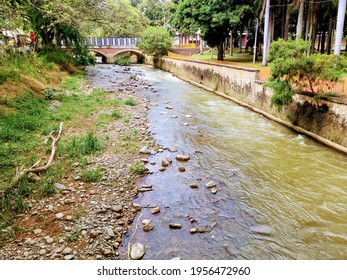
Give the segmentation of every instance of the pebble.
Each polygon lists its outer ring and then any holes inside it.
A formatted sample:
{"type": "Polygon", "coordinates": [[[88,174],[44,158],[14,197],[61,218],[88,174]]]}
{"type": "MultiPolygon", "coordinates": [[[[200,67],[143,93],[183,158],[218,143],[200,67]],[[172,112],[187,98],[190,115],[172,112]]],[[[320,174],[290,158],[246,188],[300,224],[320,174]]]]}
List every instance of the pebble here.
{"type": "Polygon", "coordinates": [[[162,166],[165,167],[169,166],[170,162],[168,159],[163,159],[162,162],[162,166]]]}
{"type": "Polygon", "coordinates": [[[162,172],[166,170],[166,168],[162,166],[163,167],[158,168],[160,169],[158,170],[162,172]]]}
{"type": "Polygon", "coordinates": [[[140,243],[136,243],[132,245],[131,249],[130,258],[134,260],[138,260],[142,258],[146,252],[144,245],[140,243]]]}
{"type": "Polygon", "coordinates": [[[41,249],[39,252],[40,255],[44,255],[48,252],[44,249],[41,249]]]}
{"type": "Polygon", "coordinates": [[[112,238],[115,237],[115,233],[114,233],[112,228],[108,228],[106,232],[108,236],[112,238]]]}
{"type": "Polygon", "coordinates": [[[181,172],[184,172],[186,170],[184,166],[181,166],[177,169],[181,172]]]}
{"type": "Polygon", "coordinates": [[[50,244],[54,242],[54,239],[52,238],[47,238],[46,241],[49,245],[50,244]]]}
{"type": "Polygon", "coordinates": [[[64,216],[64,214],[62,213],[58,213],[54,216],[58,219],[62,219],[64,216]]]}
{"type": "Polygon", "coordinates": [[[112,211],[113,211],[117,213],[122,212],[123,208],[122,206],[118,205],[113,207],[112,206],[112,211]]]}
{"type": "Polygon", "coordinates": [[[65,261],[66,260],[70,260],[74,259],[74,255],[71,254],[69,255],[64,256],[65,261]]]}
{"type": "Polygon", "coordinates": [[[156,214],[160,212],[160,207],[158,206],[154,208],[151,210],[152,215],[153,214],[156,214]]]}
{"type": "Polygon", "coordinates": [[[191,188],[198,188],[198,184],[194,183],[193,183],[188,186],[191,188]]]}
{"type": "Polygon", "coordinates": [[[143,226],[143,228],[144,232],[148,232],[154,229],[154,226],[151,224],[147,224],[143,226]]]}
{"type": "Polygon", "coordinates": [[[38,234],[42,233],[42,229],[34,229],[34,234],[38,234]]]}
{"type": "Polygon", "coordinates": [[[149,219],[148,219],[144,219],[142,222],[143,225],[149,224],[153,221],[149,219]]]}
{"type": "Polygon", "coordinates": [[[194,234],[198,232],[199,231],[195,228],[192,228],[192,230],[191,228],[189,232],[192,234],[194,234]]]}
{"type": "Polygon", "coordinates": [[[176,155],[176,160],[181,161],[188,161],[190,158],[190,156],[184,155],[176,155]]]}
{"type": "Polygon", "coordinates": [[[54,183],[54,186],[60,190],[62,190],[66,189],[66,186],[62,184],[58,183],[54,183]]]}
{"type": "Polygon", "coordinates": [[[177,223],[170,223],[169,226],[169,228],[174,229],[181,229],[182,227],[182,225],[177,223]]]}
{"type": "Polygon", "coordinates": [[[206,184],[206,188],[212,188],[216,186],[217,184],[215,182],[211,181],[206,184]]]}
{"type": "Polygon", "coordinates": [[[169,105],[168,105],[164,108],[171,110],[173,109],[173,107],[169,105]]]}
{"type": "Polygon", "coordinates": [[[136,211],[140,211],[142,208],[142,206],[141,205],[137,203],[133,203],[133,207],[134,207],[136,211]]]}
{"type": "Polygon", "coordinates": [[[73,249],[69,247],[67,247],[61,252],[65,255],[68,255],[72,253],[73,251],[73,249]]]}
{"type": "Polygon", "coordinates": [[[218,191],[218,189],[214,188],[212,188],[211,191],[212,194],[216,194],[218,191]]]}

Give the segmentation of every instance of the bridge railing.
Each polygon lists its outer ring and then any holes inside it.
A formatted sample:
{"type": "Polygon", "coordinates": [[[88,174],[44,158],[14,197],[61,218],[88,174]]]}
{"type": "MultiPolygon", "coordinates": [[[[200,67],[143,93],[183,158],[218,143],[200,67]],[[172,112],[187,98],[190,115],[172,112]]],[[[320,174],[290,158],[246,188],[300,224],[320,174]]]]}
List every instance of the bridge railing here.
{"type": "MultiPolygon", "coordinates": [[[[137,42],[139,42],[141,38],[117,38],[113,37],[105,38],[100,38],[94,37],[92,38],[85,38],[83,39],[83,43],[89,47],[93,47],[97,48],[104,47],[122,47],[126,46],[127,47],[136,47],[137,42]]],[[[66,44],[63,40],[62,43],[62,47],[67,46],[72,44],[66,44]]]]}

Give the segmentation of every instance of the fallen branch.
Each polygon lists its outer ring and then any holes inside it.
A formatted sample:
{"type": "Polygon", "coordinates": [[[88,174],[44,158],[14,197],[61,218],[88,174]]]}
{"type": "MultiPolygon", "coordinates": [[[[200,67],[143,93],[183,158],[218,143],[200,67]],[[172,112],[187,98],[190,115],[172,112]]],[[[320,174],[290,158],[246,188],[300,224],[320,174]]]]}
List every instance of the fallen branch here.
{"type": "Polygon", "coordinates": [[[46,164],[40,167],[36,167],[39,165],[40,161],[37,162],[29,168],[23,170],[19,172],[17,171],[15,176],[12,180],[10,185],[9,188],[16,186],[19,181],[25,176],[29,173],[38,173],[44,171],[46,171],[52,164],[55,156],[56,150],[56,144],[59,140],[61,135],[63,126],[63,121],[62,123],[61,121],[59,130],[51,131],[46,141],[46,144],[50,139],[52,140],[51,147],[51,153],[49,158],[46,164]],[[52,135],[57,134],[56,138],[52,135]]]}

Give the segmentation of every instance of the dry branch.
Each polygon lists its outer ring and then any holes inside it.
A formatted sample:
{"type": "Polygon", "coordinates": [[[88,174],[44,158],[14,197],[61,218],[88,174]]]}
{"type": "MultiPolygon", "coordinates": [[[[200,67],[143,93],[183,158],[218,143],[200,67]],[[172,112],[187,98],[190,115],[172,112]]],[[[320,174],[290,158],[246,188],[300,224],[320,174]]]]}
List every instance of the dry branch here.
{"type": "Polygon", "coordinates": [[[40,172],[45,171],[52,165],[56,151],[56,144],[59,140],[62,132],[63,126],[63,122],[61,122],[60,125],[59,130],[55,130],[50,133],[46,141],[47,142],[52,139],[51,148],[51,153],[49,158],[46,164],[40,167],[37,167],[40,162],[40,161],[37,162],[29,168],[23,170],[19,172],[17,170],[16,176],[13,178],[9,187],[10,188],[14,187],[21,179],[29,173],[36,173],[40,172]],[[52,135],[56,134],[57,136],[55,137],[52,135]]]}

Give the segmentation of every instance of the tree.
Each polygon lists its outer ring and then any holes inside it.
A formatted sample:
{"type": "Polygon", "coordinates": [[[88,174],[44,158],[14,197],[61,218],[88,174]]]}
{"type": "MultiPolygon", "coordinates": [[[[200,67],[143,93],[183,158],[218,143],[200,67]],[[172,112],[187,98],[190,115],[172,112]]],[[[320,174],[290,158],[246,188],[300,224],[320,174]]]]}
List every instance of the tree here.
{"type": "Polygon", "coordinates": [[[323,55],[319,53],[308,56],[306,54],[309,48],[309,42],[301,40],[297,42],[290,39],[287,41],[280,39],[272,43],[269,52],[269,61],[272,62],[271,67],[271,76],[265,86],[273,88],[274,94],[271,100],[271,103],[279,107],[289,104],[292,100],[292,96],[296,93],[302,93],[306,92],[311,95],[324,94],[326,93],[323,86],[338,82],[343,72],[347,66],[347,62],[345,58],[331,55],[323,55]]]}
{"type": "Polygon", "coordinates": [[[138,47],[143,50],[144,53],[149,55],[156,56],[162,56],[167,55],[169,49],[171,48],[172,44],[172,40],[169,32],[166,28],[162,27],[155,27],[149,26],[151,27],[147,27],[141,36],[141,40],[138,44],[138,47]]]}
{"type": "Polygon", "coordinates": [[[173,22],[173,26],[178,29],[179,29],[181,34],[189,34],[195,32],[199,29],[201,30],[201,35],[210,47],[217,47],[218,53],[218,60],[223,60],[224,54],[224,50],[223,45],[226,39],[229,35],[230,30],[238,28],[244,23],[248,23],[247,15],[254,13],[250,5],[246,5],[247,1],[227,0],[229,1],[215,0],[183,0],[178,3],[173,22]]]}
{"type": "Polygon", "coordinates": [[[143,14],[149,21],[151,26],[163,26],[163,25],[168,23],[170,18],[171,18],[171,11],[174,4],[172,1],[168,0],[143,0],[141,1],[133,1],[135,5],[136,6],[140,9],[143,14]]]}

